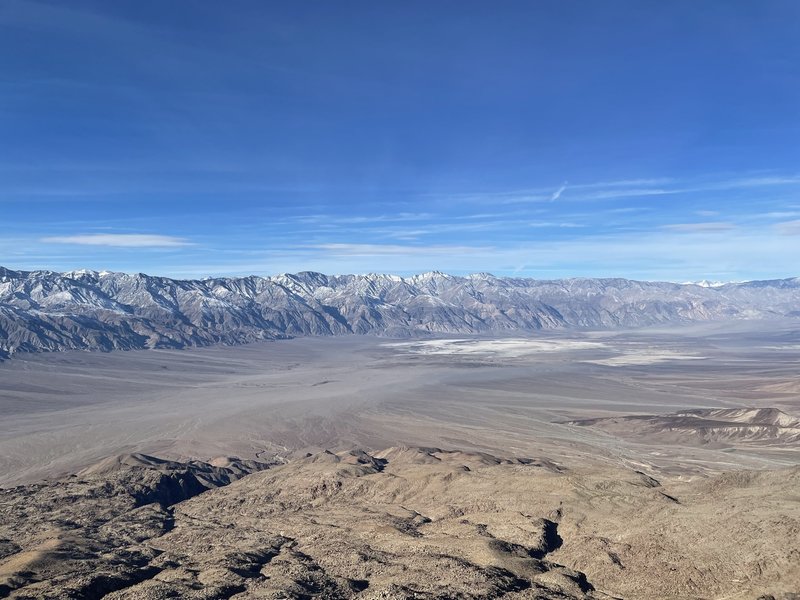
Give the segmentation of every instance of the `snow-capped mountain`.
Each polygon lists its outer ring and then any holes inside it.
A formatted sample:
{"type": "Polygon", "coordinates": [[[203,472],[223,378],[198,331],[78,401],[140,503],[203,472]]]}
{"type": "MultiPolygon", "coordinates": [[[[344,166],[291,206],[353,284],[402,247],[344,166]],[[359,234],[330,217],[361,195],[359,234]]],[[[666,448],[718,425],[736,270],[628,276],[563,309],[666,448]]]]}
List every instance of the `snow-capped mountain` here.
{"type": "Polygon", "coordinates": [[[686,285],[696,285],[702,287],[708,288],[712,288],[721,287],[725,285],[730,282],[716,281],[711,281],[704,279],[699,281],[688,281],[683,283],[686,285]]]}
{"type": "Polygon", "coordinates": [[[180,280],[144,275],[81,270],[66,273],[15,271],[0,267],[0,353],[7,355],[22,351],[53,351],[69,349],[120,349],[197,346],[218,343],[230,344],[298,336],[364,334],[403,336],[437,333],[493,333],[544,329],[634,327],[673,322],[800,316],[800,279],[757,281],[709,286],[611,279],[540,280],[498,277],[485,273],[462,277],[433,272],[407,277],[378,274],[330,276],[313,272],[257,277],[180,280]]]}

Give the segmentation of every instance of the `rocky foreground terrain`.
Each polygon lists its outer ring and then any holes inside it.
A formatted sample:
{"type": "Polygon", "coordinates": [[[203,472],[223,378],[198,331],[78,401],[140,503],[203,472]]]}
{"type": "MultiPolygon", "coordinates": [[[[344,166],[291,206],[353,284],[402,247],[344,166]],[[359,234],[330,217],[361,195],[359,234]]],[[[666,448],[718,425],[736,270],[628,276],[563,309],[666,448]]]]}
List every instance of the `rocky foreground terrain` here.
{"type": "Polygon", "coordinates": [[[0,595],[15,598],[123,599],[199,598],[339,598],[343,599],[482,598],[797,599],[800,588],[800,468],[766,472],[740,471],[692,481],[658,480],[643,472],[619,468],[569,468],[542,459],[500,458],[486,454],[398,447],[379,452],[321,452],[279,466],[230,460],[178,463],[135,454],[112,458],[66,479],[0,490],[0,595]]]}
{"type": "Polygon", "coordinates": [[[406,278],[381,274],[332,276],[309,272],[268,277],[222,278],[184,281],[138,274],[85,271],[58,273],[46,271],[23,272],[0,267],[0,358],[20,352],[90,349],[178,348],[219,343],[232,344],[307,335],[371,334],[397,337],[435,333],[497,333],[548,329],[637,327],[659,324],[732,319],[762,319],[800,316],[800,278],[736,283],[715,286],[634,281],[623,279],[572,279],[552,281],[495,277],[486,273],[459,277],[433,272],[406,278]]]}

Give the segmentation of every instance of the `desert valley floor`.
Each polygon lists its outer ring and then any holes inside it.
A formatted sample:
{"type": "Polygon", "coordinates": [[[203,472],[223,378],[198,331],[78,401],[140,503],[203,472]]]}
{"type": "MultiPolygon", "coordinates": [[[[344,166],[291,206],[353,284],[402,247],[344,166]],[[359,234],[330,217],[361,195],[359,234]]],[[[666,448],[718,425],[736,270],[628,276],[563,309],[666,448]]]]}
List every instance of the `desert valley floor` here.
{"type": "Polygon", "coordinates": [[[234,347],[97,353],[19,354],[0,368],[0,527],[0,593],[15,597],[378,598],[795,598],[800,586],[800,337],[797,322],[743,322],[666,329],[400,340],[369,337],[307,338],[234,347]],[[203,464],[205,494],[183,492],[167,501],[146,473],[192,473],[203,464]],[[108,498],[102,511],[86,503],[91,498],[108,498]],[[148,502],[130,489],[155,489],[148,502]],[[129,559],[111,560],[122,547],[129,559]]]}

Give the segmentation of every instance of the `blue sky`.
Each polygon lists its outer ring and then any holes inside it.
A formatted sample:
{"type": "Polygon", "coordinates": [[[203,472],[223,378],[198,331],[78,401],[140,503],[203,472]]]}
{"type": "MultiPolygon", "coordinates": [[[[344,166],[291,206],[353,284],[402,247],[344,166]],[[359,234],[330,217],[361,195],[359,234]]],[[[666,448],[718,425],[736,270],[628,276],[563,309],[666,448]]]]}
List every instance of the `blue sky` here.
{"type": "Polygon", "coordinates": [[[455,274],[483,271],[532,277],[609,276],[670,280],[775,278],[800,275],[800,5],[794,0],[569,1],[303,2],[230,1],[59,1],[1,0],[0,5],[0,264],[15,268],[125,270],[185,277],[258,274],[312,270],[335,273],[448,271],[455,274]]]}

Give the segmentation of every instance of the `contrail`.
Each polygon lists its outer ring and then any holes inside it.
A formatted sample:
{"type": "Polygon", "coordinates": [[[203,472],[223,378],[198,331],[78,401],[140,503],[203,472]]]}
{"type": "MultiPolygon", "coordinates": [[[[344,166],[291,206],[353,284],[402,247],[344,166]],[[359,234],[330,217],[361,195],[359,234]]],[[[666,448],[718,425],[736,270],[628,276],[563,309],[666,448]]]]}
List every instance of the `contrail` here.
{"type": "Polygon", "coordinates": [[[550,199],[551,202],[558,200],[567,187],[567,182],[565,182],[560,188],[554,192],[550,199]]]}

